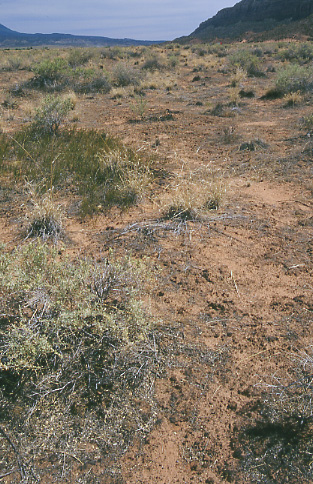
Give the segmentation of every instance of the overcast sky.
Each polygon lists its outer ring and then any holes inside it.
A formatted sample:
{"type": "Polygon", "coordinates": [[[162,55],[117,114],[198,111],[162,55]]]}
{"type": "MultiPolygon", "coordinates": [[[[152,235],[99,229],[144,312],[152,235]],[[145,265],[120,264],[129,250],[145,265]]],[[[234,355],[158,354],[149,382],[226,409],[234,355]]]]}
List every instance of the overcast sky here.
{"type": "Polygon", "coordinates": [[[240,0],[0,0],[0,23],[13,30],[28,33],[51,33],[55,32],[88,35],[97,35],[115,38],[130,38],[142,40],[171,40],[177,37],[190,34],[203,21],[213,16],[222,8],[232,6],[240,0]]]}

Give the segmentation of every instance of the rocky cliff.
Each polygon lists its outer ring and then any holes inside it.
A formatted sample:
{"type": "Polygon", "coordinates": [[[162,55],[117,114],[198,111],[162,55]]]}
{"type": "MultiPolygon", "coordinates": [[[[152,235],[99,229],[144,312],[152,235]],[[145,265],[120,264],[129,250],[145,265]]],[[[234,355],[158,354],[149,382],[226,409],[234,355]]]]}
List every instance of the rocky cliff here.
{"type": "Polygon", "coordinates": [[[247,31],[258,32],[270,30],[282,24],[290,24],[304,19],[313,14],[313,0],[242,0],[233,7],[222,9],[213,17],[200,24],[200,25],[191,35],[191,37],[201,38],[220,37],[235,37],[247,31]]]}

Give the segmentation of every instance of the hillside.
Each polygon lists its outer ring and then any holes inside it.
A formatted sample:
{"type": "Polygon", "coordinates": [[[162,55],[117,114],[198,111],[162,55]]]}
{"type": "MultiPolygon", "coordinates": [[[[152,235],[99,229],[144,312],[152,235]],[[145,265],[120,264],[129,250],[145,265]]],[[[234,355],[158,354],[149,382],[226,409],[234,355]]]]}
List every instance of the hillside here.
{"type": "Polygon", "coordinates": [[[140,45],[150,45],[156,42],[146,41],[140,41],[132,39],[114,39],[106,37],[96,36],[83,36],[59,33],[45,34],[40,33],[30,34],[14,31],[1,24],[0,25],[0,48],[23,48],[43,46],[65,46],[88,47],[92,47],[112,46],[117,45],[121,46],[140,45]]]}
{"type": "Polygon", "coordinates": [[[217,38],[239,39],[248,34],[254,36],[264,32],[266,37],[277,38],[294,35],[312,35],[312,18],[308,26],[303,20],[309,19],[313,12],[313,0],[243,0],[230,8],[226,8],[221,10],[213,17],[203,22],[188,38],[190,39],[195,38],[205,40],[217,38]]]}

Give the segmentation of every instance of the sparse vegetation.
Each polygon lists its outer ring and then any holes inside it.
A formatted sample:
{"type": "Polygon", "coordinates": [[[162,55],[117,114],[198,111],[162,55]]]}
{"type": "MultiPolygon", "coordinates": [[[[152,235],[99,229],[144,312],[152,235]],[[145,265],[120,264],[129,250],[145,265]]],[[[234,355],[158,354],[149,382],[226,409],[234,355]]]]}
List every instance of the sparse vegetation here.
{"type": "Polygon", "coordinates": [[[225,191],[222,181],[217,178],[208,166],[202,166],[199,170],[192,172],[186,177],[180,175],[162,209],[163,214],[165,218],[180,220],[196,220],[206,215],[211,210],[217,210],[221,205],[225,191]]]}
{"type": "Polygon", "coordinates": [[[301,44],[294,43],[290,43],[288,48],[284,49],[279,52],[278,57],[284,60],[292,61],[297,62],[301,64],[309,62],[313,59],[313,46],[309,43],[299,43],[301,44]]]}
{"type": "Polygon", "coordinates": [[[259,418],[251,425],[245,428],[239,437],[239,443],[242,447],[244,457],[243,464],[245,473],[250,482],[271,483],[282,483],[289,480],[293,482],[300,481],[307,484],[312,481],[313,474],[312,461],[310,454],[310,450],[313,444],[312,425],[313,410],[312,405],[312,359],[311,350],[292,357],[292,365],[287,375],[280,376],[276,374],[268,384],[264,386],[259,418]]]}
{"type": "Polygon", "coordinates": [[[303,101],[303,97],[300,91],[296,91],[298,92],[292,92],[285,94],[284,99],[286,108],[287,107],[294,107],[294,106],[299,104],[303,101]]]}
{"type": "MultiPolygon", "coordinates": [[[[75,462],[89,459],[97,461],[104,448],[107,455],[108,468],[126,450],[140,425],[140,433],[144,436],[154,422],[153,411],[144,415],[139,405],[153,405],[153,372],[158,359],[156,347],[151,342],[153,328],[151,319],[140,302],[138,289],[143,292],[147,278],[145,265],[128,258],[116,260],[112,257],[97,262],[90,260],[71,261],[66,257],[59,257],[58,250],[45,245],[31,243],[10,253],[1,249],[0,278],[1,302],[6,315],[1,319],[0,343],[1,421],[5,424],[0,441],[2,451],[1,466],[12,461],[18,463],[24,479],[37,480],[50,475],[51,465],[40,468],[41,459],[59,457],[53,467],[56,479],[61,479],[75,468],[75,462]],[[13,402],[21,407],[20,413],[12,418],[11,410],[13,402]],[[20,443],[18,449],[7,444],[13,434],[20,443]],[[75,455],[64,460],[64,455],[75,455]]],[[[95,475],[94,466],[89,464],[81,475],[95,475]]]]}
{"type": "Polygon", "coordinates": [[[311,347],[312,321],[312,164],[313,146],[311,41],[253,42],[248,38],[242,43],[161,44],[148,47],[70,48],[3,50],[1,59],[0,106],[0,481],[6,484],[45,482],[88,484],[154,483],[163,481],[223,483],[308,484],[312,482],[312,354],[311,347]]]}

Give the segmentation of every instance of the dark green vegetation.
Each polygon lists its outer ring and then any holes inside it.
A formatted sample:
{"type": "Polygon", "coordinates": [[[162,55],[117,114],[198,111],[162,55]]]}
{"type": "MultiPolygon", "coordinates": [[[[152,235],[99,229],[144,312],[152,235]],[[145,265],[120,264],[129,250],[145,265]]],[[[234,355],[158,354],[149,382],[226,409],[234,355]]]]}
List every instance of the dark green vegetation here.
{"type": "Polygon", "coordinates": [[[277,39],[287,37],[294,35],[313,35],[312,24],[313,4],[312,0],[241,0],[232,7],[223,9],[213,17],[201,23],[199,27],[189,36],[185,39],[200,39],[206,41],[212,40],[217,38],[232,39],[239,39],[247,37],[257,39],[277,39]]]}
{"type": "Polygon", "coordinates": [[[35,119],[35,124],[21,131],[17,132],[14,136],[2,134],[0,142],[1,150],[1,173],[13,176],[16,181],[21,181],[25,178],[39,184],[44,192],[52,188],[60,190],[68,188],[81,197],[80,210],[82,214],[92,213],[99,206],[104,208],[116,205],[122,207],[127,207],[137,202],[143,194],[152,179],[152,172],[147,161],[141,159],[130,150],[124,147],[116,140],[96,131],[81,131],[74,128],[53,133],[38,129],[38,125],[35,119]]]}

